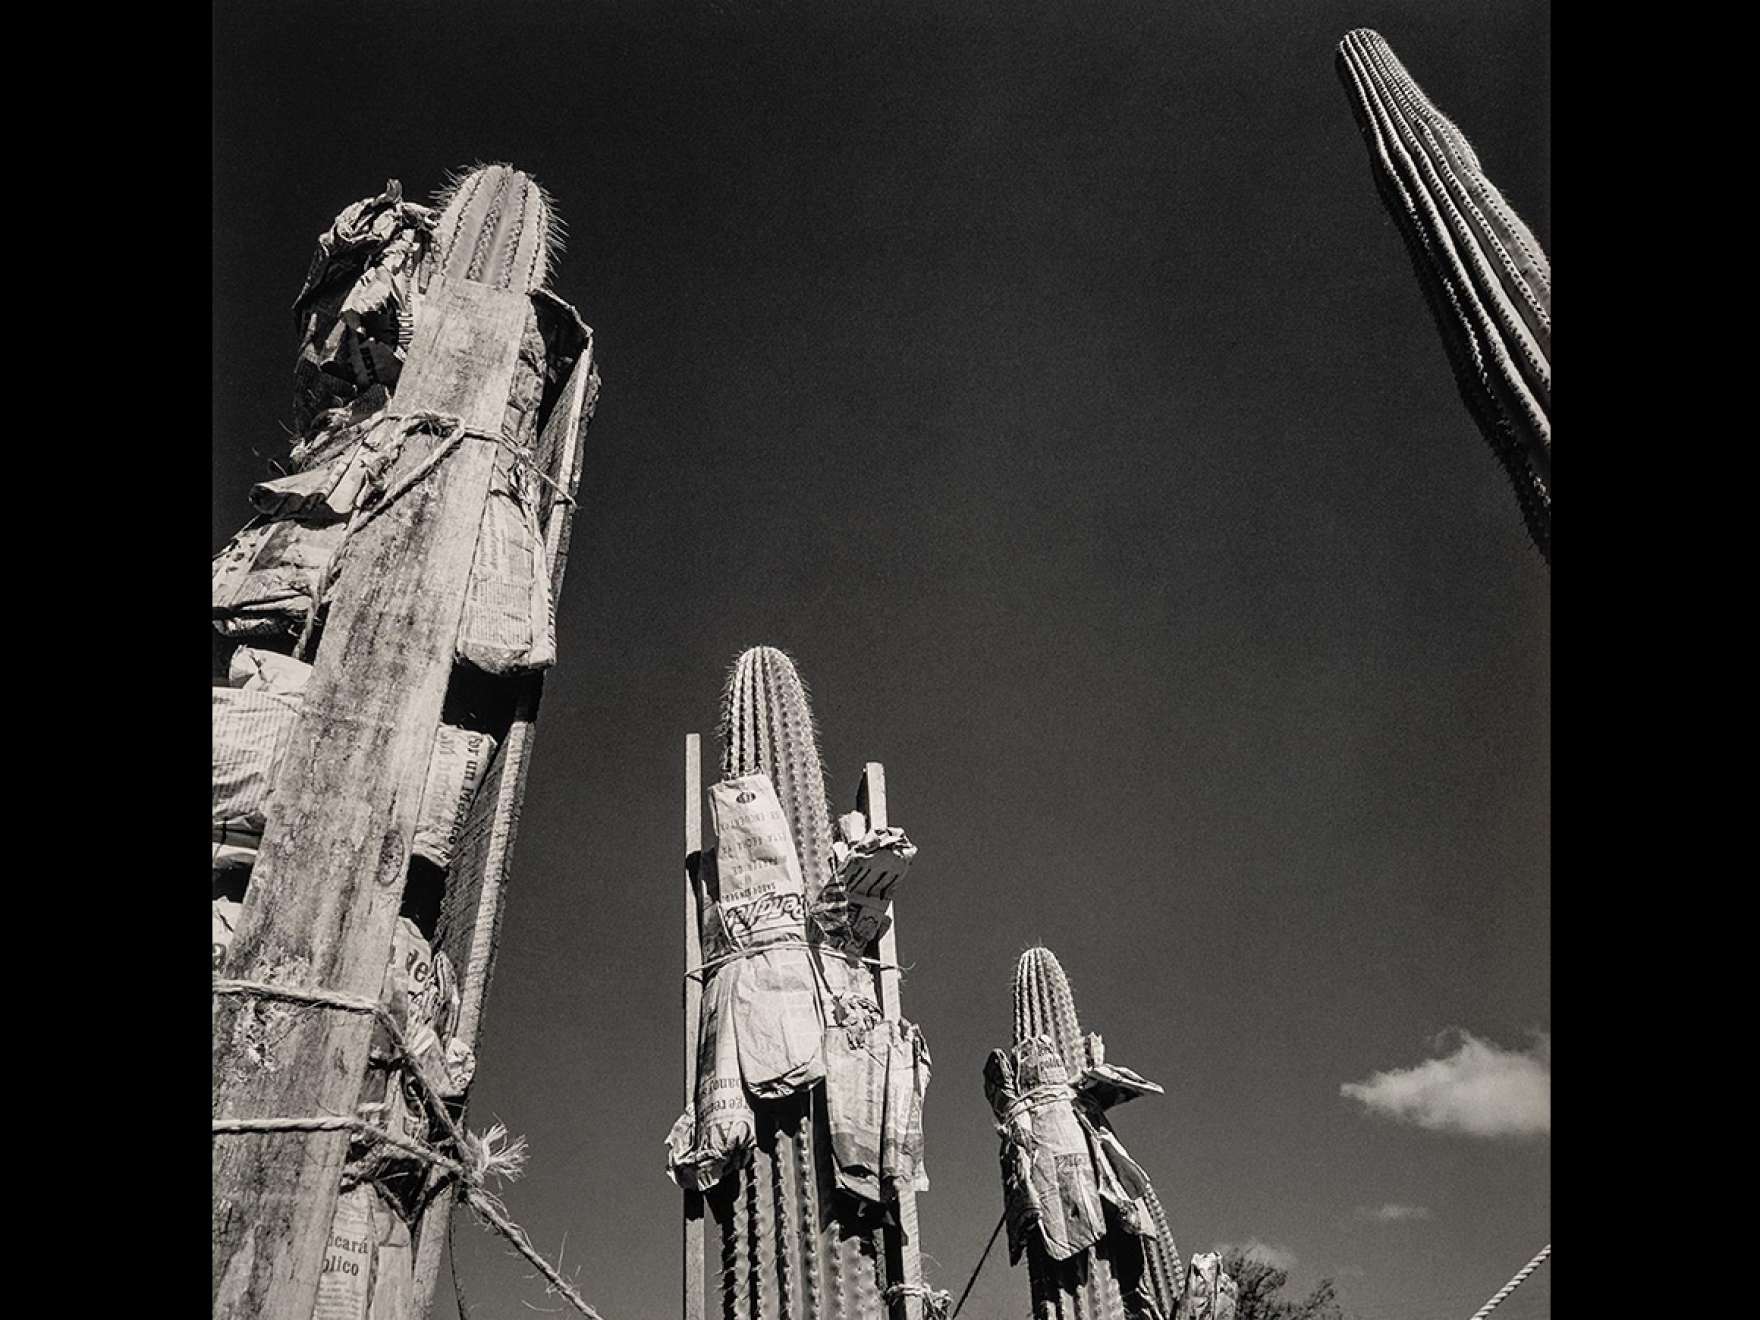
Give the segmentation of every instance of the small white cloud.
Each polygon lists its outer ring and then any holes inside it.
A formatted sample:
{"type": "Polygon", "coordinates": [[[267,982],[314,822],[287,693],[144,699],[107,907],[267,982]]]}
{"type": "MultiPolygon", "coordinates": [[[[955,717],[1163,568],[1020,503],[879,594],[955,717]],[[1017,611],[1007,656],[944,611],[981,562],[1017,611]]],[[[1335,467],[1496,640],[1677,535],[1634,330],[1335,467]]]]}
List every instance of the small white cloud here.
{"type": "Polygon", "coordinates": [[[1454,1053],[1406,1068],[1376,1073],[1363,1082],[1343,1084],[1340,1094],[1360,1102],[1370,1111],[1433,1130],[1456,1131],[1477,1136],[1530,1136],[1550,1133],[1550,1036],[1540,1035],[1531,1052],[1509,1051],[1463,1031],[1454,1053]]]}
{"type": "Polygon", "coordinates": [[[1377,1207],[1358,1206],[1356,1211],[1357,1217],[1382,1222],[1394,1222],[1412,1220],[1429,1219],[1431,1212],[1427,1207],[1406,1205],[1394,1203],[1387,1203],[1377,1207]]]}
{"type": "Polygon", "coordinates": [[[1288,1272],[1294,1270],[1298,1259],[1294,1252],[1286,1248],[1267,1243],[1253,1236],[1243,1244],[1224,1243],[1216,1245],[1213,1249],[1219,1256],[1225,1256],[1237,1247],[1246,1259],[1258,1261],[1274,1268],[1288,1272]]]}

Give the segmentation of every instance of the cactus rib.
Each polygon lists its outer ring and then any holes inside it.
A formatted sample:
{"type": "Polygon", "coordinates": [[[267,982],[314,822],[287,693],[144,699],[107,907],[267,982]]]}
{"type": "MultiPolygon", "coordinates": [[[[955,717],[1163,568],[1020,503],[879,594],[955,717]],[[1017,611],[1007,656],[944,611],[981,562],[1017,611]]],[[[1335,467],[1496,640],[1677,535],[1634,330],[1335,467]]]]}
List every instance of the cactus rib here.
{"type": "Polygon", "coordinates": [[[1460,130],[1431,103],[1379,34],[1360,28],[1346,35],[1338,46],[1337,67],[1367,147],[1378,191],[1401,233],[1440,332],[1459,389],[1477,425],[1509,477],[1532,539],[1550,563],[1550,266],[1538,242],[1490,181],[1460,130]]]}

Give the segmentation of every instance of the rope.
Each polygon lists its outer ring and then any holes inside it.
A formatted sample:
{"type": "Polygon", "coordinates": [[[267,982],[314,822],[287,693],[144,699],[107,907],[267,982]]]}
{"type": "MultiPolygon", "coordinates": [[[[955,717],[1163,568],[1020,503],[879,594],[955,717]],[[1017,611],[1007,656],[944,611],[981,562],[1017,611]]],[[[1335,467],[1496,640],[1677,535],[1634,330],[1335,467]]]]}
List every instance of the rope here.
{"type": "Polygon", "coordinates": [[[952,1320],[956,1320],[976,1281],[1006,1221],[1006,1209],[992,1233],[966,1285],[952,1311],[952,1320]]]}
{"type": "Polygon", "coordinates": [[[350,1131],[363,1141],[392,1145],[450,1173],[459,1183],[465,1201],[478,1218],[501,1233],[562,1297],[590,1320],[604,1320],[532,1245],[524,1229],[511,1221],[502,1202],[485,1186],[488,1177],[515,1179],[523,1172],[527,1154],[524,1138],[509,1140],[507,1128],[497,1123],[482,1135],[462,1131],[411,1052],[399,1026],[386,1005],[359,996],[251,980],[215,978],[213,994],[278,1001],[368,1015],[385,1027],[393,1042],[395,1063],[415,1078],[426,1107],[446,1130],[448,1145],[465,1158],[455,1159],[434,1146],[398,1136],[355,1116],[278,1117],[213,1119],[214,1134],[350,1131]]]}
{"type": "Polygon", "coordinates": [[[365,443],[367,436],[388,422],[400,421],[404,430],[397,443],[420,431],[443,436],[442,443],[398,484],[377,498],[370,507],[353,509],[340,539],[313,583],[311,604],[294,652],[295,658],[305,658],[329,581],[354,535],[430,474],[467,438],[486,440],[508,450],[516,465],[550,486],[555,496],[573,506],[578,502],[534,462],[531,452],[501,435],[465,427],[458,416],[420,409],[404,415],[385,410],[367,426],[357,446],[365,443]]]}
{"type": "Polygon", "coordinates": [[[1030,1088],[1005,1109],[998,1124],[999,1131],[1006,1136],[1007,1130],[1013,1121],[1026,1113],[1061,1102],[1073,1103],[1076,1098],[1076,1091],[1068,1083],[1046,1082],[1030,1088]]]}
{"type": "Polygon", "coordinates": [[[1488,1300],[1469,1320],[1481,1320],[1486,1316],[1524,1281],[1542,1263],[1548,1258],[1551,1249],[1548,1243],[1501,1289],[1488,1300]]]}
{"type": "Polygon", "coordinates": [[[688,979],[711,974],[727,963],[775,950],[797,949],[812,952],[831,952],[847,961],[860,962],[882,971],[907,971],[908,968],[886,963],[881,960],[839,953],[820,944],[811,944],[804,940],[789,940],[785,939],[766,944],[737,948],[686,971],[683,978],[688,979]]]}

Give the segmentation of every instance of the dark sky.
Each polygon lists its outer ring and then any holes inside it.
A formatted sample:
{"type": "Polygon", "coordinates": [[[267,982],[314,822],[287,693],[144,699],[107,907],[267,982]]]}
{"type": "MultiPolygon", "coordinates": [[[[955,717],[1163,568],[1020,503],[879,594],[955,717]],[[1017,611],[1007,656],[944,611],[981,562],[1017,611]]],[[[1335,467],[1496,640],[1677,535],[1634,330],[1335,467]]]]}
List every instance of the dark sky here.
{"type": "MultiPolygon", "coordinates": [[[[1339,1088],[1426,1061],[1496,1110],[1501,1080],[1550,1065],[1550,579],[1456,390],[1399,237],[1383,212],[1332,56],[1345,30],[1373,25],[1474,143],[1488,172],[1549,249],[1550,17],[1545,3],[1077,3],[316,5],[215,7],[214,290],[215,548],[246,519],[245,489],[286,446],[293,345],[288,311],[318,236],[338,209],[397,177],[419,198],[468,161],[510,159],[548,185],[572,235],[556,286],[596,329],[603,386],[584,482],[471,1116],[527,1135],[534,1162],[506,1204],[611,1320],[677,1315],[678,1194],[662,1173],[662,1140],[680,1105],[680,761],[686,732],[712,733],[721,677],[740,648],[766,642],[792,651],[812,689],[839,807],[869,758],[886,762],[894,818],[922,848],[899,907],[906,1004],[934,1050],[922,1233],[932,1283],[958,1291],[1001,1210],[994,1138],[980,1080],[985,1050],[1008,1041],[1012,964],[1035,941],[1057,951],[1110,1055],[1168,1087],[1118,1113],[1119,1135],[1157,1180],[1181,1252],[1250,1241],[1292,1260],[1294,1289],[1330,1274],[1362,1320],[1466,1316],[1550,1237],[1550,1136],[1449,1131],[1372,1112],[1339,1088]],[[1472,1081],[1464,1033],[1493,1046],[1497,1077],[1472,1081]]],[[[559,1306],[493,1236],[460,1222],[457,1261],[475,1320],[559,1306]]],[[[1023,1316],[1028,1283],[993,1255],[965,1320],[1023,1316]]],[[[1549,1314],[1550,1265],[1499,1310],[1511,1320],[1549,1314]]]]}

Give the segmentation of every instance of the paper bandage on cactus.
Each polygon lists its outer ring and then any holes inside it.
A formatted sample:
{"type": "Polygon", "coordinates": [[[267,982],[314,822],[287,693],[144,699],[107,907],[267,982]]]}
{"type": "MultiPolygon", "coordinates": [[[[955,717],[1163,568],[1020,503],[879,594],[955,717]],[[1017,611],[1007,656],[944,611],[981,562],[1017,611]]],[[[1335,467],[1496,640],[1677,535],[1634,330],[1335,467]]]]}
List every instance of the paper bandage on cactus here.
{"type": "Polygon", "coordinates": [[[920,1032],[912,1023],[884,1019],[877,1003],[850,993],[833,999],[824,1038],[826,1112],[840,1189],[874,1203],[896,1199],[900,1187],[926,1191],[928,1182],[922,1159],[921,1103],[930,1076],[930,1060],[920,1032]]]}
{"type": "MultiPolygon", "coordinates": [[[[743,1083],[739,1063],[733,997],[734,975],[710,974],[699,1007],[695,1102],[677,1121],[667,1139],[669,1176],[685,1190],[705,1191],[720,1182],[729,1171],[743,1162],[755,1138],[755,1117],[743,1083]]],[[[731,973],[734,963],[719,970],[731,973]]]]}
{"type": "Polygon", "coordinates": [[[741,1074],[749,1093],[760,1098],[780,1098],[824,1077],[821,1049],[822,1024],[814,968],[806,946],[805,903],[801,870],[789,826],[767,775],[755,773],[724,780],[709,789],[715,841],[712,852],[705,854],[716,909],[730,945],[741,952],[715,974],[730,976],[741,1074]]]}
{"type": "Polygon", "coordinates": [[[430,242],[435,213],[428,208],[404,201],[400,183],[391,179],[382,193],[345,207],[318,242],[318,248],[294,307],[298,351],[295,370],[294,417],[296,430],[303,436],[320,413],[352,403],[365,389],[395,385],[413,329],[413,280],[430,242]]]}
{"type": "Polygon", "coordinates": [[[1180,1312],[1180,1320],[1233,1320],[1238,1294],[1237,1286],[1232,1277],[1222,1270],[1220,1256],[1213,1252],[1194,1253],[1188,1270],[1180,1312]]]}
{"type": "MultiPolygon", "coordinates": [[[[266,827],[275,779],[301,711],[312,667],[283,654],[240,646],[230,659],[229,685],[212,691],[212,824],[218,830],[244,836],[259,836],[266,827]]],[[[448,866],[474,797],[487,772],[497,743],[489,734],[442,725],[437,731],[412,840],[412,851],[442,867],[448,866]]],[[[216,847],[232,845],[224,835],[216,838],[216,847]]]]}
{"type": "MultiPolygon", "coordinates": [[[[841,950],[859,955],[886,932],[892,922],[888,910],[898,883],[903,879],[917,850],[900,828],[892,828],[868,832],[848,841],[840,837],[832,843],[833,887],[839,896],[836,926],[826,932],[828,941],[837,945],[841,950]]],[[[839,820],[841,835],[848,817],[839,820]]]]}

